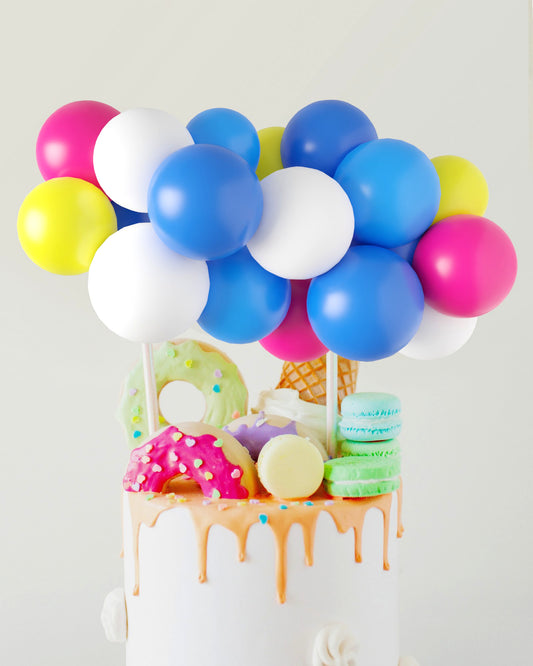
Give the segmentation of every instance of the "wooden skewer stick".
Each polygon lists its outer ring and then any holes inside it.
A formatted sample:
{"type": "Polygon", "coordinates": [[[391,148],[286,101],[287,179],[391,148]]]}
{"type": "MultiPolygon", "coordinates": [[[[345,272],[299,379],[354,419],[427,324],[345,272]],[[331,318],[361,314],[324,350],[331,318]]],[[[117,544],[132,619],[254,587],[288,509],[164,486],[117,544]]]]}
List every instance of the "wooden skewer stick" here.
{"type": "Polygon", "coordinates": [[[148,343],[143,343],[142,350],[144,377],[146,401],[146,405],[148,421],[149,435],[151,435],[157,430],[159,413],[155,375],[152,344],[148,343]]]}
{"type": "Polygon", "coordinates": [[[338,396],[338,355],[328,350],[326,357],[326,403],[327,425],[327,452],[330,457],[336,457],[337,453],[337,434],[336,430],[337,426],[338,396]]]}

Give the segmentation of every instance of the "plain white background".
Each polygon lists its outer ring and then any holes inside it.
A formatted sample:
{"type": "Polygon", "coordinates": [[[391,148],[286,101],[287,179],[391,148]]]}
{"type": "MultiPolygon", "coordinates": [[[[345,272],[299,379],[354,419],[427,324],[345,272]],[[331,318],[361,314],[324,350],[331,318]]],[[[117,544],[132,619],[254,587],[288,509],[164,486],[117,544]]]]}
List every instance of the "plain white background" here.
{"type": "MultiPolygon", "coordinates": [[[[405,412],[404,465],[406,534],[402,543],[401,600],[402,652],[416,654],[422,666],[525,666],[533,661],[531,498],[533,483],[531,359],[532,220],[529,202],[527,77],[528,73],[528,10],[526,0],[410,0],[169,2],[93,1],[84,5],[63,0],[33,1],[4,9],[0,54],[2,64],[1,169],[2,437],[0,460],[0,663],[12,666],[117,666],[123,663],[123,647],[106,643],[98,621],[102,598],[121,582],[120,481],[128,449],[114,414],[122,379],[140,355],[138,347],[112,336],[97,320],[87,298],[85,276],[69,278],[46,274],[28,261],[18,246],[15,223],[18,208],[26,193],[41,180],[34,160],[34,143],[41,124],[56,107],[76,99],[99,99],[120,108],[151,106],[173,112],[185,122],[205,107],[228,106],[245,113],[258,128],[284,124],[301,106],[320,98],[343,98],[361,107],[372,119],[380,135],[412,141],[430,156],[454,153],[471,159],[485,173],[491,193],[487,215],[508,231],[519,250],[519,276],[513,293],[499,309],[481,319],[469,345],[448,360],[423,363],[397,357],[361,367],[360,389],[393,391],[402,397],[405,412]]],[[[252,394],[276,383],[281,364],[255,345],[229,350],[248,380],[252,394]]]]}

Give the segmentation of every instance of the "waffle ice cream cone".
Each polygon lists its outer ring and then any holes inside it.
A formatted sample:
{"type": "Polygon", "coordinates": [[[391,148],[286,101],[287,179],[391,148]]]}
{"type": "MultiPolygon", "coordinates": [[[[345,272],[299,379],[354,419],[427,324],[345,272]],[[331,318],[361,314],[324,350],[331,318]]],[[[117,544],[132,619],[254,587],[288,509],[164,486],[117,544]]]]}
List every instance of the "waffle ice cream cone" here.
{"type": "MultiPolygon", "coordinates": [[[[276,388],[288,388],[297,390],[301,399],[305,401],[325,405],[326,401],[326,356],[324,355],[315,360],[297,363],[284,361],[280,380],[276,388]]],[[[337,396],[339,408],[342,400],[345,396],[355,392],[358,372],[359,363],[342,357],[338,357],[338,387],[337,396]]]]}

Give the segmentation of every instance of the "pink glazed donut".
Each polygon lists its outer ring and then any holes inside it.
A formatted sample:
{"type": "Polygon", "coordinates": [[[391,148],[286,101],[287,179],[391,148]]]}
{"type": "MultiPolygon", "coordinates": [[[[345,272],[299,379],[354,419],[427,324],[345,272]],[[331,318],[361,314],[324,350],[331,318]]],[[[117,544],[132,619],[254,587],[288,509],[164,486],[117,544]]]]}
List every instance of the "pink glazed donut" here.
{"type": "Polygon", "coordinates": [[[169,482],[176,477],[186,475],[197,482],[205,496],[214,499],[244,499],[256,494],[259,486],[255,465],[248,451],[230,434],[209,425],[191,422],[167,427],[155,434],[153,438],[131,452],[130,459],[123,481],[123,488],[129,492],[164,492],[169,482]]]}

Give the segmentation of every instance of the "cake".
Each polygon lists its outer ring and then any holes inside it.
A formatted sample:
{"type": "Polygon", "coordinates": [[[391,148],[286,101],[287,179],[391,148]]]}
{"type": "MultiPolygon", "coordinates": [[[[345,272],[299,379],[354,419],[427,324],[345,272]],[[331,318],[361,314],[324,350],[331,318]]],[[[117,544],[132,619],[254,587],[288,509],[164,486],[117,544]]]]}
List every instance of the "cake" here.
{"type": "MultiPolygon", "coordinates": [[[[397,574],[398,570],[397,541],[403,530],[401,520],[401,489],[355,498],[334,497],[322,488],[323,464],[320,443],[299,435],[296,421],[260,411],[247,420],[250,425],[244,430],[239,416],[223,430],[208,424],[165,425],[155,436],[133,449],[124,482],[123,513],[124,594],[115,590],[107,599],[101,616],[109,639],[126,641],[126,666],[150,663],[173,664],[221,665],[252,663],[256,666],[271,664],[397,666],[399,659],[397,574]],[[278,498],[248,480],[248,492],[213,490],[217,474],[205,485],[205,467],[221,469],[207,457],[226,449],[198,440],[197,433],[211,433],[212,441],[224,432],[234,447],[233,432],[240,437],[239,447],[255,449],[261,428],[265,434],[260,457],[274,441],[292,437],[307,443],[316,454],[320,468],[319,488],[299,499],[278,498]]],[[[210,369],[227,363],[216,379],[221,390],[213,393],[206,413],[211,413],[216,402],[226,414],[225,402],[233,403],[233,391],[240,393],[243,384],[228,359],[213,348],[187,339],[161,345],[155,352],[158,392],[177,374],[185,382],[204,374],[201,361],[204,356],[210,369]],[[195,364],[185,364],[194,355],[195,364]]],[[[119,414],[129,437],[131,420],[141,431],[145,425],[144,411],[136,407],[143,389],[136,390],[140,375],[136,366],[125,381],[119,414]]],[[[287,403],[289,414],[301,402],[301,412],[316,410],[325,421],[325,406],[302,401],[297,390],[287,386],[270,392],[270,405],[276,402],[279,413],[287,403]]],[[[301,458],[296,459],[297,472],[292,471],[285,449],[281,464],[296,476],[302,469],[301,458]]],[[[259,475],[264,485],[269,483],[259,460],[259,475]]],[[[242,470],[256,464],[251,460],[241,460],[242,470]]]]}
{"type": "Polygon", "coordinates": [[[500,304],[512,288],[517,271],[516,251],[504,231],[484,215],[488,200],[488,185],[478,168],[458,155],[429,158],[412,143],[379,137],[370,119],[351,103],[325,99],[305,106],[282,128],[256,129],[246,117],[232,109],[214,108],[198,114],[186,126],[169,113],[152,109],[119,110],[96,101],[72,102],[48,117],[37,139],[37,163],[45,180],[27,195],[18,214],[18,235],[25,253],[41,268],[64,276],[87,272],[90,303],[104,326],[122,338],[142,344],[142,360],[125,381],[119,412],[131,450],[123,482],[124,585],[107,596],[101,616],[109,639],[126,642],[127,666],[396,666],[416,663],[398,656],[397,540],[403,531],[401,516],[400,402],[393,395],[354,393],[359,364],[399,354],[426,361],[454,353],[468,341],[480,317],[500,304]],[[197,324],[215,340],[236,344],[255,343],[284,363],[278,386],[264,391],[250,411],[243,377],[232,361],[212,344],[179,337],[197,324]],[[189,381],[203,396],[207,407],[201,420],[170,424],[159,413],[159,393],[171,381],[189,381]]]}

